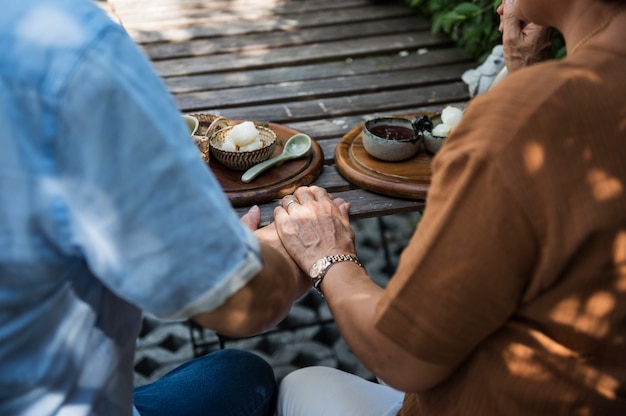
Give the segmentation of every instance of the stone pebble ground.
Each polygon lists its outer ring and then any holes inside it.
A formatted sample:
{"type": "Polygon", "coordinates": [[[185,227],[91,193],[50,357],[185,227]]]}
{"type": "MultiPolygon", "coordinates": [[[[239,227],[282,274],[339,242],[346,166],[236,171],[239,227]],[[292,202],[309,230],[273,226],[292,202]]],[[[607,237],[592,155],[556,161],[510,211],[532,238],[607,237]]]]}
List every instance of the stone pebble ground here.
{"type": "MultiPolygon", "coordinates": [[[[191,325],[187,322],[165,322],[150,316],[144,316],[141,332],[137,340],[134,384],[138,386],[150,383],[182,363],[196,356],[223,348],[236,348],[251,351],[261,356],[272,365],[278,382],[289,373],[299,368],[315,365],[335,367],[374,381],[374,376],[357,360],[341,337],[323,298],[313,291],[311,291],[295,303],[287,318],[275,328],[258,336],[242,339],[223,339],[213,332],[191,325]]],[[[352,224],[355,231],[358,255],[373,279],[381,286],[385,286],[397,266],[400,253],[408,243],[421,216],[417,212],[369,219],[353,220],[352,224]]]]}

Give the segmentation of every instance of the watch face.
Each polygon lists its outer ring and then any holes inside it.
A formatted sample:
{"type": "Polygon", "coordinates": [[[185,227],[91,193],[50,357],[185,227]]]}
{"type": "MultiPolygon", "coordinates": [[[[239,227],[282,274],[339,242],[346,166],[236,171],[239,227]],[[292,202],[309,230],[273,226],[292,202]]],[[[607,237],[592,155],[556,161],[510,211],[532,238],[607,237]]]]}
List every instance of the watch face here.
{"type": "Polygon", "coordinates": [[[322,264],[322,260],[320,259],[321,260],[317,260],[312,266],[309,273],[311,278],[316,278],[319,276],[321,269],[322,264]]]}
{"type": "Polygon", "coordinates": [[[318,278],[323,272],[325,268],[325,265],[329,262],[324,258],[317,260],[312,266],[309,273],[311,278],[318,278]]]}

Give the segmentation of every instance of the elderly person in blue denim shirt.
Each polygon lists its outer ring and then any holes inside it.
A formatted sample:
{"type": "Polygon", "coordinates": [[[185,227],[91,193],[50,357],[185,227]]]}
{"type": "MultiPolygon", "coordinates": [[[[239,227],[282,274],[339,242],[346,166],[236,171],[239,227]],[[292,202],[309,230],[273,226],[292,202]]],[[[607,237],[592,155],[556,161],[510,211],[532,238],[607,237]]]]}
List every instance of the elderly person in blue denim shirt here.
{"type": "Polygon", "coordinates": [[[254,354],[226,350],[192,361],[157,382],[136,390],[133,404],[133,357],[142,311],[170,319],[194,318],[201,324],[229,336],[254,335],[282,320],[295,300],[310,286],[283,250],[273,227],[255,230],[261,215],[257,207],[240,220],[193,144],[175,104],[147,60],[119,26],[112,22],[91,0],[1,0],[0,5],[0,235],[0,415],[96,414],[112,415],[195,414],[199,411],[222,415],[269,415],[276,384],[270,366],[254,354]]]}

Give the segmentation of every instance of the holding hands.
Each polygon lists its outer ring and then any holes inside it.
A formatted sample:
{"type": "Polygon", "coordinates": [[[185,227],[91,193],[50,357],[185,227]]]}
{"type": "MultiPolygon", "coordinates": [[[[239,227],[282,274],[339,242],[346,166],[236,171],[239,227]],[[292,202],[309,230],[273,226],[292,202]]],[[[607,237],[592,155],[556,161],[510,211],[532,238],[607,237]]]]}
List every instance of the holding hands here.
{"type": "Polygon", "coordinates": [[[291,195],[286,196],[281,200],[281,205],[275,208],[274,215],[277,233],[285,249],[302,270],[307,272],[314,262],[320,258],[328,255],[343,254],[349,254],[356,255],[355,240],[355,235],[349,224],[349,214],[350,204],[340,198],[334,198],[323,188],[313,186],[299,188],[291,195]]]}

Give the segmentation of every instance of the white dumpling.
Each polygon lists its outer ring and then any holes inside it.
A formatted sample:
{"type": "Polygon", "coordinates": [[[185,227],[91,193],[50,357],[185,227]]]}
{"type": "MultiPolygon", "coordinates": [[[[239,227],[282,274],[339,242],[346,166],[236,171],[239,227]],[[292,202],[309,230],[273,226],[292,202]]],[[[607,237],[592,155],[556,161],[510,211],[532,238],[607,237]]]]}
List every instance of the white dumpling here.
{"type": "Polygon", "coordinates": [[[463,111],[453,106],[448,106],[443,109],[441,115],[442,123],[448,126],[451,130],[455,128],[459,123],[463,115],[463,111]]]}
{"type": "Polygon", "coordinates": [[[235,146],[241,147],[251,143],[258,137],[259,133],[256,127],[252,121],[246,121],[241,123],[234,126],[231,130],[229,134],[229,139],[233,142],[235,146]]]}
{"type": "Polygon", "coordinates": [[[225,140],[222,144],[221,146],[221,150],[234,152],[237,151],[237,148],[233,142],[229,140],[225,140]]]}
{"type": "Polygon", "coordinates": [[[240,151],[252,151],[257,150],[263,147],[263,142],[259,139],[257,139],[252,142],[246,145],[239,148],[240,151]]]}
{"type": "Polygon", "coordinates": [[[441,137],[446,137],[450,134],[451,130],[451,129],[448,125],[444,124],[438,124],[433,128],[432,133],[434,136],[441,137]]]}

